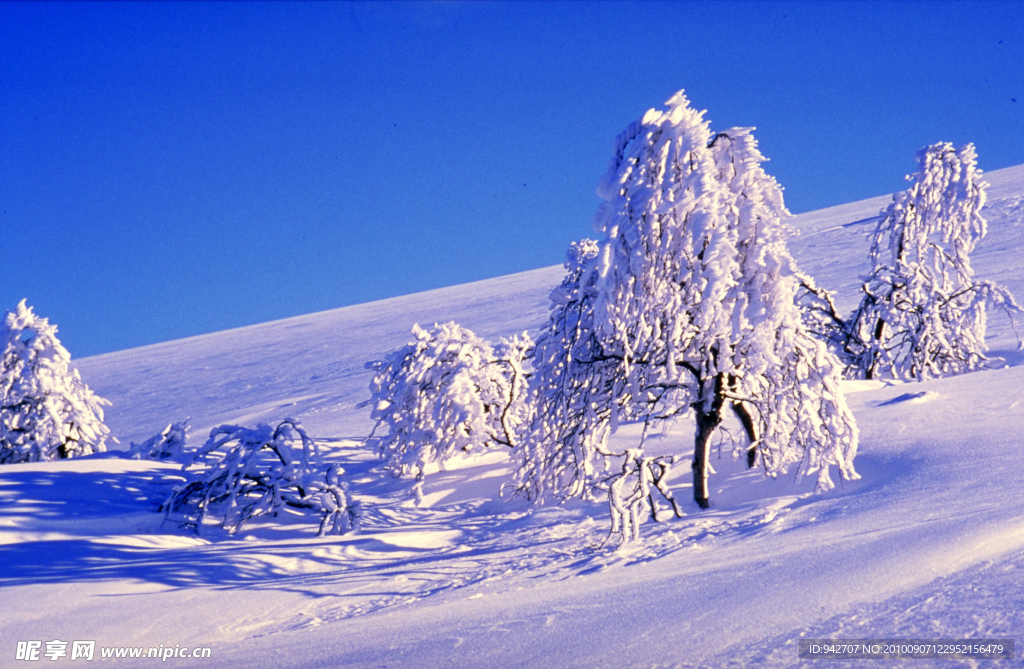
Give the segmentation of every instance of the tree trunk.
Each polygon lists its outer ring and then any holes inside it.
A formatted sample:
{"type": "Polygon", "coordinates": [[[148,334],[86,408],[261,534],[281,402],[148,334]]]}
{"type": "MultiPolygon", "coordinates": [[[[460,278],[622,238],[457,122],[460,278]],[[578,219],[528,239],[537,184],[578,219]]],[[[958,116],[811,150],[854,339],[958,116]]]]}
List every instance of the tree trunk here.
{"type": "MultiPolygon", "coordinates": [[[[872,354],[871,362],[865,372],[865,380],[872,380],[879,356],[876,349],[872,354]]],[[[884,330],[885,321],[881,318],[879,318],[873,333],[874,341],[877,342],[881,342],[884,330]]]]}
{"type": "Polygon", "coordinates": [[[753,468],[756,463],[756,457],[757,453],[755,443],[757,440],[756,428],[752,417],[750,413],[742,402],[736,401],[732,403],[732,408],[742,424],[751,444],[748,449],[747,454],[747,460],[748,468],[753,468]]]}
{"type": "Polygon", "coordinates": [[[706,384],[702,384],[697,399],[693,404],[696,416],[696,429],[694,459],[692,463],[694,498],[700,508],[705,509],[709,508],[709,493],[708,488],[709,464],[711,445],[711,437],[715,429],[721,423],[721,411],[724,399],[723,390],[723,375],[719,374],[715,377],[712,388],[707,388],[706,384]],[[710,404],[710,408],[705,407],[708,392],[713,393],[710,404]]]}

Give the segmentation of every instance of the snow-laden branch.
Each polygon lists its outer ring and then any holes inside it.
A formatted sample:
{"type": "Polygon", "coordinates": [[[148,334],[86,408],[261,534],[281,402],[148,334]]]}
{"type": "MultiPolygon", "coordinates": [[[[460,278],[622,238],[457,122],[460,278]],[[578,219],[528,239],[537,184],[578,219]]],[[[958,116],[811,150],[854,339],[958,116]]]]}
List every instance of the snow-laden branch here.
{"type": "Polygon", "coordinates": [[[170,424],[159,433],[139,444],[131,442],[129,452],[133,459],[156,460],[163,460],[170,459],[179,460],[185,456],[185,446],[188,439],[189,419],[176,423],[170,424]]]}
{"type": "Polygon", "coordinates": [[[235,425],[225,425],[213,429],[207,441],[184,466],[187,481],[176,486],[161,507],[167,518],[198,530],[205,525],[217,525],[234,534],[246,523],[260,516],[276,515],[285,508],[308,509],[321,513],[319,535],[339,534],[356,529],[360,507],[351,498],[341,478],[345,471],[340,466],[322,464],[316,443],[295,420],[286,419],[276,426],[261,424],[254,429],[235,425]]]}

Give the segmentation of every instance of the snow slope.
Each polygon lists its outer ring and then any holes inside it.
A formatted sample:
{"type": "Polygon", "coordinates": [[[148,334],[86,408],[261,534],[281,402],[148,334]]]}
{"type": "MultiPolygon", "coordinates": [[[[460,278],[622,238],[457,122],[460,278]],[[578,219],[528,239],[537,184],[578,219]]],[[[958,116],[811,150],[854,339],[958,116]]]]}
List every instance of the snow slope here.
{"type": "MultiPolygon", "coordinates": [[[[990,314],[990,347],[1008,361],[1001,369],[915,384],[849,383],[847,397],[861,427],[861,449],[855,465],[863,478],[824,495],[810,495],[812,481],[767,480],[724,455],[714,462],[712,509],[642,528],[644,541],[616,551],[602,547],[609,513],[598,503],[533,509],[497,498],[508,464],[499,452],[428,475],[423,506],[415,507],[406,482],[382,478],[358,438],[369,433],[365,362],[408,341],[411,324],[455,320],[487,338],[535,328],[546,318],[548,290],[562,278],[557,267],[77,361],[84,380],[112,403],[107,422],[124,447],[153,435],[170,422],[191,417],[193,446],[215,425],[296,417],[347,467],[353,492],[367,508],[360,534],[315,539],[316,526],[294,515],[267,520],[231,537],[211,532],[198,536],[163,522],[155,508],[178,473],[176,466],[127,460],[115,452],[72,461],[0,467],[0,666],[14,666],[17,641],[97,640],[97,647],[210,647],[209,659],[170,658],[172,665],[215,667],[644,667],[797,666],[797,642],[807,638],[1015,638],[1021,658],[1024,628],[1024,366],[1005,316],[990,314]]],[[[800,265],[850,309],[856,300],[857,276],[867,269],[866,236],[888,196],[795,217],[792,250],[800,265]]],[[[972,257],[979,276],[996,280],[1024,300],[1024,166],[990,173],[989,234],[972,257]]],[[[684,420],[649,447],[683,455],[692,449],[692,427],[684,420]]],[[[886,666],[976,666],[987,661],[887,661],[886,666]]],[[[673,486],[686,498],[689,472],[674,471],[673,486]]],[[[118,659],[118,666],[149,666],[154,659],[118,659]]],[[[616,437],[625,447],[636,434],[627,426],[616,437]]],[[[1024,666],[1018,658],[994,666],[1024,666]]]]}

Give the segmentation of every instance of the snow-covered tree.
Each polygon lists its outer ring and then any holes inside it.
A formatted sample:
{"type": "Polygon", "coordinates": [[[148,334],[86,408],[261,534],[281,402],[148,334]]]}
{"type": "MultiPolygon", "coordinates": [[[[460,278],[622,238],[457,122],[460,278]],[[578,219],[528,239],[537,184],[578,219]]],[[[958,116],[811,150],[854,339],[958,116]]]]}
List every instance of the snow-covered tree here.
{"type": "Polygon", "coordinates": [[[233,533],[255,517],[274,515],[285,508],[310,509],[321,513],[319,536],[342,533],[355,529],[360,508],[351,498],[341,478],[345,470],[337,465],[323,465],[316,442],[308,436],[299,423],[287,418],[274,427],[262,423],[254,429],[235,425],[224,425],[212,430],[208,440],[183,467],[187,473],[185,482],[176,486],[161,507],[167,518],[198,529],[205,525],[220,526],[233,533]]]}
{"type": "Polygon", "coordinates": [[[625,399],[623,361],[621,355],[609,355],[595,328],[594,319],[594,284],[597,278],[595,263],[599,249],[596,242],[588,239],[571,244],[565,263],[567,273],[561,285],[551,292],[551,313],[548,324],[538,337],[533,352],[534,375],[531,380],[529,403],[532,409],[532,422],[529,433],[517,452],[519,463],[514,474],[513,489],[532,501],[563,500],[573,497],[590,497],[594,491],[595,458],[616,456],[607,447],[607,440],[621,412],[628,412],[629,406],[620,406],[625,399]]]}
{"type": "Polygon", "coordinates": [[[597,191],[604,201],[595,217],[595,229],[605,236],[598,246],[585,243],[571,249],[567,278],[553,296],[552,315],[535,348],[534,435],[524,448],[516,483],[531,498],[586,496],[594,486],[614,488],[637,476],[640,457],[610,452],[607,439],[620,421],[642,421],[647,425],[693,412],[695,419],[694,496],[700,507],[707,507],[710,442],[727,406],[736,411],[753,443],[753,458],[773,476],[796,464],[801,473],[817,473],[819,488],[831,488],[830,465],[836,465],[844,477],[855,478],[856,426],[838,387],[841,364],[805,327],[794,299],[802,278],[785,246],[784,209],[780,187],[759,167],[763,160],[749,129],[737,128],[712,136],[702,113],[692,110],[682,91],[667,102],[667,110],[651,110],[616,140],[611,164],[597,191]],[[603,478],[597,471],[600,461],[616,456],[626,459],[621,474],[603,478]]]}
{"type": "Polygon", "coordinates": [[[856,423],[838,386],[844,367],[813,328],[807,313],[796,304],[803,291],[811,291],[830,298],[816,287],[813,279],[800,271],[785,244],[790,231],[783,221],[790,215],[784,206],[781,186],[760,167],[766,160],[757,147],[751,128],[734,128],[717,134],[710,144],[726,194],[726,228],[735,234],[739,273],[726,305],[734,320],[732,325],[731,368],[722,373],[724,392],[752,442],[747,459],[752,466],[759,460],[767,473],[774,477],[796,463],[801,474],[816,473],[819,490],[833,488],[829,467],[835,465],[843,479],[858,478],[853,466],[858,437],[856,423]]]}
{"type": "Polygon", "coordinates": [[[110,431],[103,422],[103,406],[111,404],[94,394],[81,379],[78,371],[70,366],[70,355],[57,338],[57,327],[39,316],[22,300],[13,311],[7,312],[0,328],[0,344],[3,348],[0,360],[0,464],[41,461],[76,457],[104,451],[110,431]]]}
{"type": "Polygon", "coordinates": [[[465,328],[451,322],[439,324],[428,330],[415,325],[412,332],[416,340],[390,354],[383,360],[367,363],[376,373],[370,385],[371,418],[377,422],[370,437],[377,440],[379,453],[395,476],[410,475],[421,481],[427,463],[435,463],[443,467],[445,461],[458,453],[472,453],[493,446],[516,447],[519,428],[526,419],[529,408],[523,401],[528,380],[527,358],[533,343],[527,334],[501,340],[494,346],[465,328]]]}
{"type": "Polygon", "coordinates": [[[986,200],[987,183],[982,180],[973,145],[969,144],[957,149],[950,143],[938,143],[917,152],[919,170],[907,179],[912,181],[910,188],[894,195],[892,203],[883,212],[872,237],[870,256],[873,268],[864,284],[862,301],[850,320],[848,345],[856,372],[868,378],[887,373],[899,378],[919,379],[961,373],[986,366],[985,350],[986,307],[1000,306],[1010,314],[1021,311],[1008,291],[992,282],[976,280],[968,256],[986,232],[986,222],[981,212],[986,200]]]}
{"type": "Polygon", "coordinates": [[[184,454],[184,448],[188,438],[189,418],[182,422],[170,424],[163,430],[140,444],[130,443],[129,452],[134,459],[163,460],[168,459],[180,459],[184,454]]]}

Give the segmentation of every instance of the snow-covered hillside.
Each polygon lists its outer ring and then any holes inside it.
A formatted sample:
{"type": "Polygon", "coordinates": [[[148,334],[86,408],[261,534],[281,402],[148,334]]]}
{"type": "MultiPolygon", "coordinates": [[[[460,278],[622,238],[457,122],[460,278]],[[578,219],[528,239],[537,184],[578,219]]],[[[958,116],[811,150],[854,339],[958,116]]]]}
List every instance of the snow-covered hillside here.
{"type": "MultiPolygon", "coordinates": [[[[921,383],[850,382],[845,389],[862,434],[856,466],[863,478],[825,494],[811,495],[812,481],[768,480],[723,453],[714,463],[712,508],[704,512],[691,503],[685,518],[643,526],[643,542],[615,551],[602,548],[609,510],[601,503],[539,508],[499,499],[498,490],[509,471],[503,453],[463,461],[426,477],[424,504],[414,506],[407,482],[386,479],[358,439],[369,432],[365,362],[407,342],[411,325],[454,320],[487,338],[538,328],[547,316],[547,294],[563,275],[557,267],[77,361],[84,380],[112,403],[106,421],[123,446],[148,438],[170,423],[191,417],[193,446],[215,425],[296,418],[348,469],[351,489],[366,509],[361,533],[316,539],[316,524],[291,516],[254,523],[235,536],[182,531],[154,511],[179,471],[174,465],[128,460],[113,452],[77,460],[0,467],[0,666],[12,666],[19,641],[96,641],[96,660],[104,647],[210,647],[209,659],[168,658],[176,665],[214,667],[701,667],[796,666],[799,638],[1016,639],[1019,659],[1024,641],[1024,364],[1004,315],[990,314],[990,350],[1008,361],[1005,368],[921,383]]],[[[867,236],[887,196],[795,217],[791,249],[801,268],[837,294],[843,311],[855,306],[858,276],[867,270],[867,236]]],[[[996,280],[1024,300],[1024,166],[989,173],[989,233],[972,256],[978,277],[996,280]]],[[[692,426],[684,420],[650,445],[668,454],[692,451],[692,426]]],[[[689,487],[689,472],[679,466],[671,483],[676,490],[689,487]]],[[[627,426],[614,437],[625,447],[637,434],[627,426]]],[[[117,665],[150,666],[154,659],[123,659],[117,665]]],[[[973,666],[987,662],[943,660],[934,664],[973,666]]],[[[1024,666],[1018,659],[999,661],[998,666],[1024,666]]]]}

